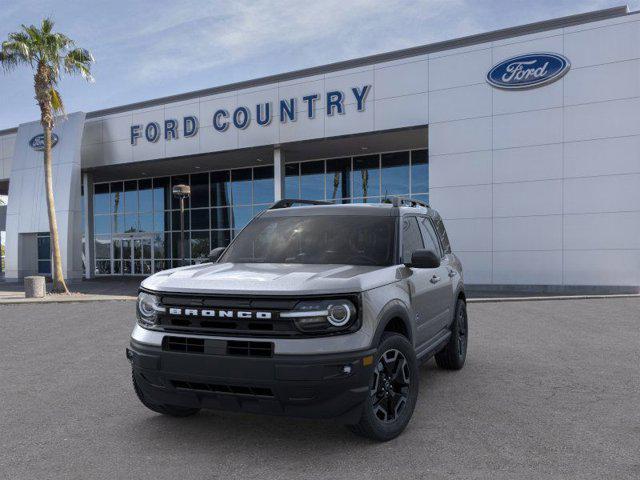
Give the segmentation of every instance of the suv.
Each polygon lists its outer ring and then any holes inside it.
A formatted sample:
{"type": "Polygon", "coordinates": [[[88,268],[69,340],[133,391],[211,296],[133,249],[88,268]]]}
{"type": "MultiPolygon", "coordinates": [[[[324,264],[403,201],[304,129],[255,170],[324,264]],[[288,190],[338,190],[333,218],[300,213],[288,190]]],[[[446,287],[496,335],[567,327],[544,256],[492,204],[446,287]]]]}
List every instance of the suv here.
{"type": "Polygon", "coordinates": [[[394,197],[391,203],[338,205],[300,200],[281,200],[253,219],[227,247],[213,250],[207,263],[160,272],[142,281],[137,304],[137,321],[126,354],[132,365],[133,386],[141,402],[153,411],[174,416],[190,416],[205,408],[316,418],[336,418],[357,434],[383,441],[399,435],[410,421],[418,395],[421,363],[434,356],[439,367],[456,371],[464,365],[467,347],[467,320],[461,263],[452,252],[441,216],[422,202],[394,197]]]}

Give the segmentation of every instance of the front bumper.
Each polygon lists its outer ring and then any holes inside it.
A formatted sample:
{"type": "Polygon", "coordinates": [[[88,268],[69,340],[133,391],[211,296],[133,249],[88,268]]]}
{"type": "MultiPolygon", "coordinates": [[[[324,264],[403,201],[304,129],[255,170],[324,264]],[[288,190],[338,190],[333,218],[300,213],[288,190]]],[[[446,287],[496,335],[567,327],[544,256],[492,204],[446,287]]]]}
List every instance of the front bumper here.
{"type": "Polygon", "coordinates": [[[362,405],[368,394],[370,377],[373,367],[372,362],[365,366],[362,359],[375,353],[376,349],[338,354],[308,355],[275,355],[269,358],[247,357],[166,351],[160,347],[139,343],[132,339],[126,355],[131,362],[135,378],[144,395],[154,403],[182,406],[312,418],[335,418],[346,423],[355,423],[359,419],[362,405]]]}

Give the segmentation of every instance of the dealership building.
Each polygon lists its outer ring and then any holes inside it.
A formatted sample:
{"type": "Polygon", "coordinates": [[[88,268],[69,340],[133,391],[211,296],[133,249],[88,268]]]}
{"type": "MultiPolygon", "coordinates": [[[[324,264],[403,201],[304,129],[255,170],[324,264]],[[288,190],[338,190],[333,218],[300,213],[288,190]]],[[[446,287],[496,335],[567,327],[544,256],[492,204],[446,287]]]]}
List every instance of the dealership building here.
{"type": "MultiPolygon", "coordinates": [[[[147,275],[180,263],[180,210],[170,191],[176,184],[188,184],[192,190],[185,209],[186,255],[191,262],[199,262],[213,248],[226,245],[251,218],[282,197],[346,202],[378,202],[397,194],[426,201],[443,215],[453,248],[463,262],[466,283],[480,286],[558,290],[638,291],[640,283],[640,15],[618,7],[446,41],[98,111],[71,113],[56,123],[53,153],[54,189],[64,271],[69,279],[147,275]]],[[[5,280],[51,271],[49,231],[44,190],[41,126],[34,121],[0,132],[0,195],[8,195],[7,207],[0,207],[0,226],[5,232],[5,280]]]]}

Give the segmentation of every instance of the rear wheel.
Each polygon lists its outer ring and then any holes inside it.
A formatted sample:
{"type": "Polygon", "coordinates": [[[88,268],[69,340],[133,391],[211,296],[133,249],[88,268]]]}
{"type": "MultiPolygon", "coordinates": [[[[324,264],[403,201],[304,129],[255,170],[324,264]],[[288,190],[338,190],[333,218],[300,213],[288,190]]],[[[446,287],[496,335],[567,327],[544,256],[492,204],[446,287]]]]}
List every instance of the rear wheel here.
{"type": "Polygon", "coordinates": [[[451,329],[451,336],[445,348],[435,355],[435,359],[438,366],[443,369],[452,370],[460,370],[464,365],[466,358],[468,339],[468,321],[465,300],[458,299],[456,307],[455,317],[451,329]]]}
{"type": "Polygon", "coordinates": [[[162,414],[177,417],[185,417],[197,414],[200,410],[200,408],[193,408],[170,405],[153,403],[147,396],[146,397],[137,382],[134,374],[132,371],[132,380],[135,392],[140,401],[144,406],[153,411],[162,414]]]}
{"type": "Polygon", "coordinates": [[[370,380],[369,393],[364,405],[362,415],[358,423],[348,427],[356,434],[379,441],[387,441],[396,437],[405,429],[411,418],[417,398],[419,386],[417,362],[413,348],[406,338],[398,334],[385,333],[376,353],[375,366],[370,380]]]}

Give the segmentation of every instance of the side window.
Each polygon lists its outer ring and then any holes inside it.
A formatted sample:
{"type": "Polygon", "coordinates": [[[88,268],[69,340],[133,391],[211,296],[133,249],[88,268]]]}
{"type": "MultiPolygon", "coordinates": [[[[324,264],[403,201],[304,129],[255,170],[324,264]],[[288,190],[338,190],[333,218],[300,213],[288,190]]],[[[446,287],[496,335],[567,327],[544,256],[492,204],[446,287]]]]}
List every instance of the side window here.
{"type": "Polygon", "coordinates": [[[405,217],[402,224],[403,228],[402,237],[402,259],[403,263],[409,263],[413,252],[418,249],[423,249],[424,247],[423,239],[418,225],[416,217],[405,217]]]}
{"type": "Polygon", "coordinates": [[[433,220],[437,234],[444,249],[444,253],[447,254],[451,253],[451,248],[447,233],[442,219],[440,215],[436,211],[433,218],[433,220]]]}
{"type": "Polygon", "coordinates": [[[431,250],[442,258],[443,252],[437,239],[436,234],[431,223],[429,219],[425,217],[421,217],[420,222],[422,229],[425,244],[425,248],[431,250]]]}

